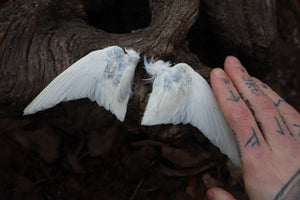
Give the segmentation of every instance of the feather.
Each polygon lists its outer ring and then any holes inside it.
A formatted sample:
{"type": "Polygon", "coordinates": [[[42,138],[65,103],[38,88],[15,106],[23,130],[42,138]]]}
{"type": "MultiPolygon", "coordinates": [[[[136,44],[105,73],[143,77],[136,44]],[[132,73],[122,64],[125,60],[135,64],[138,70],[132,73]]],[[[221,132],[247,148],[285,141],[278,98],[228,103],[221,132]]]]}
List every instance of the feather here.
{"type": "Polygon", "coordinates": [[[210,87],[204,78],[203,78],[188,65],[184,63],[179,63],[172,67],[170,63],[159,61],[149,63],[145,62],[146,71],[152,76],[153,82],[153,87],[141,123],[143,125],[173,124],[175,125],[181,123],[185,124],[189,123],[197,128],[215,145],[232,160],[235,165],[240,165],[238,155],[232,135],[228,126],[224,118],[214,95],[210,87]]]}
{"type": "Polygon", "coordinates": [[[139,54],[131,49],[123,51],[123,49],[117,46],[113,46],[90,52],[89,54],[83,57],[73,64],[54,79],[50,83],[24,110],[24,115],[33,114],[39,111],[50,108],[61,102],[84,98],[88,98],[92,101],[96,101],[99,106],[102,106],[106,109],[111,111],[120,121],[124,120],[127,108],[127,104],[131,93],[131,87],[136,66],[139,60],[139,54]]]}

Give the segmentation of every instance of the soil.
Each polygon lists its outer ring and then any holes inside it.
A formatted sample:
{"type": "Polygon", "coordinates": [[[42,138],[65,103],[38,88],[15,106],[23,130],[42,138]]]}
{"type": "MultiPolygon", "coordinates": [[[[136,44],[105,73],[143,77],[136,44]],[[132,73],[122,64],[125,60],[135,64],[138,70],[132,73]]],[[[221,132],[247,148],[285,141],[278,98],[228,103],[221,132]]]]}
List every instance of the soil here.
{"type": "MultiPolygon", "coordinates": [[[[231,192],[238,199],[248,199],[244,187],[240,169],[236,167],[207,140],[202,136],[187,136],[174,143],[168,144],[154,140],[144,133],[136,134],[123,124],[115,120],[113,125],[108,125],[100,130],[91,130],[87,127],[82,127],[75,117],[68,120],[60,118],[63,109],[69,107],[69,103],[62,103],[50,112],[42,113],[26,118],[22,116],[6,115],[0,119],[0,199],[57,199],[156,199],[161,200],[174,199],[206,199],[205,194],[207,189],[213,186],[219,186],[231,192]]],[[[277,0],[278,26],[278,35],[276,47],[271,66],[266,70],[258,70],[250,73],[266,83],[281,95],[290,104],[300,111],[300,84],[299,80],[300,64],[300,14],[287,0],[277,0]]],[[[116,6],[117,1],[103,1],[106,5],[97,5],[106,8],[98,14],[96,5],[87,4],[86,7],[91,25],[112,32],[122,33],[134,29],[145,27],[149,21],[149,12],[146,1],[132,1],[130,5],[137,5],[137,7],[129,6],[116,6]],[[111,11],[109,9],[116,10],[124,16],[112,16],[112,22],[105,24],[97,22],[97,17],[111,11]],[[138,18],[141,12],[143,17],[138,18]],[[119,23],[124,24],[117,28],[119,23]]],[[[223,50],[218,41],[210,33],[209,24],[205,19],[205,12],[197,22],[201,24],[201,28],[193,26],[188,35],[188,41],[199,46],[189,45],[205,65],[219,67],[230,52],[223,50]],[[203,34],[196,38],[196,33],[203,34]]],[[[0,113],[14,113],[14,108],[0,105],[0,113]]],[[[88,100],[80,100],[72,103],[78,105],[88,100]]],[[[249,64],[244,57],[243,62],[246,68],[249,64]]],[[[10,1],[0,6],[9,6],[10,1]]],[[[196,130],[190,126],[191,132],[196,130]]]]}

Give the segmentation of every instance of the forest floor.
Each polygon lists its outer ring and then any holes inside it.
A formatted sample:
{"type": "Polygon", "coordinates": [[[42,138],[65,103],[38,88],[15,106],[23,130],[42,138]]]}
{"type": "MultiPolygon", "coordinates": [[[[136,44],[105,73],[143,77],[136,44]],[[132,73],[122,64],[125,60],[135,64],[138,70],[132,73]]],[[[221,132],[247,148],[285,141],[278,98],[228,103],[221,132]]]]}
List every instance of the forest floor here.
{"type": "MultiPolygon", "coordinates": [[[[65,122],[71,125],[63,129],[59,129],[47,118],[47,114],[42,114],[24,119],[22,116],[15,116],[14,114],[0,118],[0,200],[13,199],[31,200],[40,199],[90,199],[149,199],[168,200],[185,199],[198,200],[205,199],[206,190],[213,186],[220,186],[231,192],[240,200],[247,199],[244,187],[240,169],[236,167],[223,155],[204,138],[200,144],[190,137],[182,139],[175,144],[166,144],[158,141],[154,141],[145,134],[133,134],[128,130],[124,131],[121,123],[117,122],[113,125],[101,130],[101,135],[96,132],[87,133],[84,129],[77,130],[70,128],[73,122],[65,122]]],[[[278,0],[278,36],[273,63],[273,68],[264,76],[259,71],[252,74],[265,82],[276,91],[290,104],[300,111],[300,15],[287,3],[283,0],[278,0]]],[[[0,105],[0,113],[15,113],[13,108],[0,105]]]]}

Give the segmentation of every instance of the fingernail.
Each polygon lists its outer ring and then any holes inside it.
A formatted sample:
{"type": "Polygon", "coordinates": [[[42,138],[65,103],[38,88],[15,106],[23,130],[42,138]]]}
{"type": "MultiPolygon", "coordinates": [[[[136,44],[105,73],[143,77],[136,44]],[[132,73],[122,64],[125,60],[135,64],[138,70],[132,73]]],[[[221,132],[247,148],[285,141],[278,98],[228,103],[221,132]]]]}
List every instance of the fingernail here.
{"type": "Polygon", "coordinates": [[[227,78],[227,75],[226,74],[222,69],[218,68],[213,71],[214,75],[220,78],[227,78]]]}
{"type": "Polygon", "coordinates": [[[232,56],[227,56],[225,60],[225,64],[226,63],[229,65],[235,67],[239,67],[243,65],[241,63],[236,57],[232,56]]]}
{"type": "Polygon", "coordinates": [[[214,192],[211,190],[210,189],[207,193],[207,198],[208,196],[209,200],[214,200],[214,192]]]}

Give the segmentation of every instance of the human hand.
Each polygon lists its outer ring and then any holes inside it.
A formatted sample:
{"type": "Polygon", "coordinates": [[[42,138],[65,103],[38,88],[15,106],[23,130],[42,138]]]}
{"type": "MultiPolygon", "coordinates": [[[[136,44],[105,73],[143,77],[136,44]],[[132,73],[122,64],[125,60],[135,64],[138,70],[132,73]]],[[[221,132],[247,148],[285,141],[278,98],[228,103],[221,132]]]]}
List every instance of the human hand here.
{"type": "MultiPolygon", "coordinates": [[[[283,199],[287,200],[298,199],[300,196],[300,114],[269,87],[256,78],[250,76],[237,58],[230,56],[225,59],[224,68],[225,72],[218,68],[213,70],[211,74],[211,81],[212,87],[224,116],[229,126],[232,130],[233,136],[239,153],[245,186],[251,200],[283,199]],[[293,194],[299,196],[289,197],[287,196],[293,194]]],[[[210,188],[207,193],[209,200],[235,200],[230,194],[220,188],[210,188]]]]}

